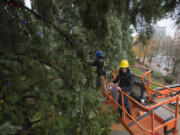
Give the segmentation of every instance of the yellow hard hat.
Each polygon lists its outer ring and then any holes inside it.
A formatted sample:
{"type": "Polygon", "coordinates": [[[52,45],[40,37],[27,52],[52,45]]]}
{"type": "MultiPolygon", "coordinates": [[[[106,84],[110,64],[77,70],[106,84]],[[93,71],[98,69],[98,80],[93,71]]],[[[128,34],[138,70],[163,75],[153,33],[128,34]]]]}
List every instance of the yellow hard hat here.
{"type": "Polygon", "coordinates": [[[127,60],[122,60],[120,64],[121,69],[122,68],[126,68],[129,67],[129,64],[127,60]]]}

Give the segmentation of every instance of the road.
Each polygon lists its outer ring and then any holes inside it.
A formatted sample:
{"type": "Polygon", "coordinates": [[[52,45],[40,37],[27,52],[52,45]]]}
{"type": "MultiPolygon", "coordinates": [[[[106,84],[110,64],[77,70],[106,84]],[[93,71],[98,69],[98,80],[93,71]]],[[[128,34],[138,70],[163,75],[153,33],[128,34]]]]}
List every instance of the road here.
{"type": "Polygon", "coordinates": [[[158,66],[157,65],[156,63],[152,62],[150,66],[149,62],[145,62],[146,65],[149,65],[152,70],[156,72],[161,72],[163,75],[164,76],[168,74],[168,72],[162,68],[158,66]]]}

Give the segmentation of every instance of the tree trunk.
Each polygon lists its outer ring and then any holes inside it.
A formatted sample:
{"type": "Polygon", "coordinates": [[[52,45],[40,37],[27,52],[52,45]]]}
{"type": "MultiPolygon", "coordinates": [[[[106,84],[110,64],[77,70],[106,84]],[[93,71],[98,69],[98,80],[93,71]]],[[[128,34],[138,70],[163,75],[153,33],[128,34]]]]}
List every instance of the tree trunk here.
{"type": "Polygon", "coordinates": [[[170,69],[171,59],[169,56],[168,61],[168,65],[167,69],[170,69]]]}
{"type": "Polygon", "coordinates": [[[159,65],[161,65],[162,59],[163,56],[161,55],[160,61],[159,65]]]}
{"type": "Polygon", "coordinates": [[[143,64],[144,64],[146,56],[147,56],[147,47],[146,50],[145,54],[143,58],[143,64]]]}
{"type": "Polygon", "coordinates": [[[180,81],[180,69],[179,71],[180,67],[180,64],[178,60],[176,62],[175,75],[176,73],[176,83],[178,83],[179,85],[180,81]]]}
{"type": "Polygon", "coordinates": [[[149,65],[151,65],[153,57],[153,55],[151,55],[149,63],[151,64],[149,65]]]}
{"type": "Polygon", "coordinates": [[[174,76],[176,73],[176,69],[177,63],[175,60],[173,70],[172,72],[174,76]]]}
{"type": "Polygon", "coordinates": [[[144,64],[146,56],[146,52],[143,58],[143,64],[144,64]]]}

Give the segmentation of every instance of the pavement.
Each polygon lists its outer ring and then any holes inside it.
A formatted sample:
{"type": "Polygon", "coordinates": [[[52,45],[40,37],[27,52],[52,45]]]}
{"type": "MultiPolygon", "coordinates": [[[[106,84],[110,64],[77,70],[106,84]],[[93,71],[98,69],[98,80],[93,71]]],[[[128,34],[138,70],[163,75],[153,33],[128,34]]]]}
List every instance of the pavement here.
{"type": "Polygon", "coordinates": [[[111,129],[112,130],[111,135],[130,135],[130,134],[127,130],[123,125],[122,123],[113,123],[111,129]]]}
{"type": "Polygon", "coordinates": [[[125,131],[112,131],[111,135],[129,135],[131,134],[125,131]]]}

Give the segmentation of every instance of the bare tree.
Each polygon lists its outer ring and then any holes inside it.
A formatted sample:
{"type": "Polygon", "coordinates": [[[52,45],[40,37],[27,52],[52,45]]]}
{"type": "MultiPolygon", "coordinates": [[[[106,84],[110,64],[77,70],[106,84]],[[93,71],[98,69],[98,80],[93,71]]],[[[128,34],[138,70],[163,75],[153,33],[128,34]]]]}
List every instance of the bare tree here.
{"type": "Polygon", "coordinates": [[[160,54],[162,45],[163,45],[162,42],[163,41],[159,38],[154,38],[149,41],[150,51],[149,56],[148,54],[149,60],[150,65],[151,63],[153,58],[158,56],[160,54]]]}
{"type": "Polygon", "coordinates": [[[179,71],[180,73],[180,54],[179,56],[180,48],[180,43],[179,45],[175,45],[173,51],[174,49],[173,58],[174,65],[173,70],[173,74],[176,75],[177,75],[178,72],[180,75],[179,71]]]}
{"type": "Polygon", "coordinates": [[[162,58],[163,57],[165,57],[167,66],[167,67],[169,70],[172,63],[174,54],[174,47],[172,38],[168,36],[166,36],[163,41],[163,45],[161,49],[162,58]]]}

